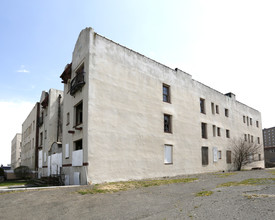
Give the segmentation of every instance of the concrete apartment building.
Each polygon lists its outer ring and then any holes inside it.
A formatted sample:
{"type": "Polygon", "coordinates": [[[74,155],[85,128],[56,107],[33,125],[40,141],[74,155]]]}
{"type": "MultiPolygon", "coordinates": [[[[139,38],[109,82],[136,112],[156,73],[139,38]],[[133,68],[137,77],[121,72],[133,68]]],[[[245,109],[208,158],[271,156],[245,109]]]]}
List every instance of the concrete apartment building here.
{"type": "Polygon", "coordinates": [[[11,169],[14,169],[20,166],[21,164],[21,145],[22,135],[21,133],[17,133],[13,139],[11,143],[11,169]]]}
{"type": "Polygon", "coordinates": [[[38,164],[38,128],[37,124],[39,120],[40,103],[38,102],[37,102],[25,120],[22,125],[22,135],[21,156],[21,165],[23,166],[27,166],[32,170],[37,170],[38,164]]]}
{"type": "Polygon", "coordinates": [[[272,128],[267,128],[263,129],[263,133],[264,147],[265,161],[267,166],[275,166],[275,127],[270,127],[272,128]]]}
{"type": "MultiPolygon", "coordinates": [[[[243,138],[247,141],[262,143],[261,115],[259,111],[237,101],[233,93],[223,94],[192,79],[192,76],[178,69],[172,69],[95,33],[92,28],[87,28],[81,31],[75,46],[72,57],[72,63],[67,65],[61,76],[64,84],[63,126],[62,171],[65,175],[65,184],[85,184],[180,175],[233,169],[231,154],[231,144],[233,139],[243,138]]],[[[264,167],[263,152],[249,167],[264,167]]]]}
{"type": "Polygon", "coordinates": [[[54,89],[50,89],[48,92],[44,91],[42,92],[40,102],[39,121],[38,125],[39,129],[38,157],[38,176],[48,176],[58,174],[60,174],[60,169],[62,166],[62,121],[63,95],[63,91],[58,90],[54,89]]]}

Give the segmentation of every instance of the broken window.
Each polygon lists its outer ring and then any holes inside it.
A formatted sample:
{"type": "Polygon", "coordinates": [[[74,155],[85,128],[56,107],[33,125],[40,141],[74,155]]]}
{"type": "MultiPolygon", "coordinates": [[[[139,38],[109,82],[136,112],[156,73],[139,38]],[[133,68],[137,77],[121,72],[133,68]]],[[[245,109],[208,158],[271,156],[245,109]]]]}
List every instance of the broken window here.
{"type": "Polygon", "coordinates": [[[83,149],[82,143],[82,139],[79,140],[75,141],[74,142],[74,149],[75,151],[83,149]]]}
{"type": "Polygon", "coordinates": [[[202,158],[202,165],[208,165],[208,147],[203,147],[201,148],[202,158]]]}
{"type": "Polygon", "coordinates": [[[166,114],[164,114],[164,132],[168,133],[172,133],[172,126],[170,125],[172,125],[171,121],[171,117],[173,116],[166,114]]]}
{"type": "Polygon", "coordinates": [[[170,86],[165,84],[163,84],[163,102],[167,102],[170,103],[170,86]]]}
{"type": "Polygon", "coordinates": [[[83,103],[82,101],[77,105],[75,107],[75,124],[76,126],[83,123],[83,103]]]}

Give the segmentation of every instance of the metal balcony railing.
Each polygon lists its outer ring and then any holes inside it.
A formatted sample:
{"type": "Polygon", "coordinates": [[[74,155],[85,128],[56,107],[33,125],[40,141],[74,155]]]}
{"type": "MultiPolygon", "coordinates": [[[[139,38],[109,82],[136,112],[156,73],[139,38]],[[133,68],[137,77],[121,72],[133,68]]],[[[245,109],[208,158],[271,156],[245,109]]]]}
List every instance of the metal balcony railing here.
{"type": "Polygon", "coordinates": [[[82,73],[79,73],[73,78],[71,82],[70,95],[74,95],[77,91],[83,87],[85,83],[84,78],[84,76],[85,72],[80,72],[82,73]]]}

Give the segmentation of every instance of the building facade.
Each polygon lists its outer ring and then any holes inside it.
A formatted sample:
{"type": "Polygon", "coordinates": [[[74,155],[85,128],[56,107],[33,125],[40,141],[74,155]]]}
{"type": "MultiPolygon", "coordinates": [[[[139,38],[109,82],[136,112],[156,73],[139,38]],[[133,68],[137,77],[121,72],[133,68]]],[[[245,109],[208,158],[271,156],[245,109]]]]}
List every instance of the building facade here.
{"type": "MultiPolygon", "coordinates": [[[[65,184],[85,184],[180,175],[234,169],[231,157],[231,146],[232,140],[242,138],[252,142],[262,143],[261,115],[259,111],[237,101],[233,93],[223,94],[193,79],[192,76],[178,69],[172,69],[99,35],[91,28],[86,28],[80,33],[73,52],[72,63],[67,65],[61,76],[64,84],[63,126],[62,171],[65,175],[65,184]]],[[[263,153],[257,160],[250,164],[251,167],[264,167],[263,153]]]]}
{"type": "Polygon", "coordinates": [[[39,121],[38,125],[39,129],[38,158],[38,176],[48,176],[58,174],[60,174],[60,169],[62,166],[62,148],[62,126],[63,118],[62,120],[63,97],[63,91],[58,90],[54,89],[50,89],[48,92],[44,91],[42,92],[40,102],[39,121]]]}
{"type": "Polygon", "coordinates": [[[21,156],[21,165],[23,166],[27,166],[32,170],[37,170],[38,164],[38,131],[39,133],[37,124],[39,120],[40,104],[41,103],[37,102],[25,120],[22,125],[22,135],[21,156]]]}
{"type": "Polygon", "coordinates": [[[21,133],[17,133],[13,139],[11,143],[11,168],[14,169],[20,166],[21,164],[21,143],[22,137],[21,133]]]}
{"type": "Polygon", "coordinates": [[[275,127],[270,127],[272,128],[267,128],[263,129],[263,135],[264,145],[264,149],[265,159],[266,167],[274,167],[275,165],[275,127]]]}

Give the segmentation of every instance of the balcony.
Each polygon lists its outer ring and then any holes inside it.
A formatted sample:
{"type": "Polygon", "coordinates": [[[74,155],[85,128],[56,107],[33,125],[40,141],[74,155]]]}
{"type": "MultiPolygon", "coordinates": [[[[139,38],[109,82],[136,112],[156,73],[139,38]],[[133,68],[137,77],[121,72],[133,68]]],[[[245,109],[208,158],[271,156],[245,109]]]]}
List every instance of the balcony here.
{"type": "Polygon", "coordinates": [[[84,78],[84,76],[85,72],[81,72],[79,73],[73,78],[71,82],[70,95],[72,95],[73,96],[77,91],[83,87],[85,83],[84,78]]]}

